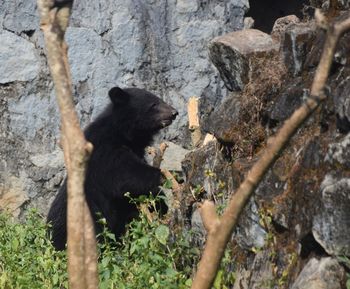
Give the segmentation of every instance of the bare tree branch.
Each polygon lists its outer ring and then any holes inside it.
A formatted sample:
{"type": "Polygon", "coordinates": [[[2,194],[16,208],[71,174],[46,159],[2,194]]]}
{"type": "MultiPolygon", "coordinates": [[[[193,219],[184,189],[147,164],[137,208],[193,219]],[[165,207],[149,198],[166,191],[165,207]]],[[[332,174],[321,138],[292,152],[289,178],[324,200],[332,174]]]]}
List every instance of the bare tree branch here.
{"type": "Polygon", "coordinates": [[[205,229],[212,234],[216,234],[218,229],[220,228],[220,220],[216,213],[216,209],[214,203],[210,201],[206,200],[205,200],[201,206],[200,209],[201,218],[202,218],[205,229]]]}
{"type": "MultiPolygon", "coordinates": [[[[148,148],[148,152],[152,157],[153,158],[152,163],[153,167],[160,168],[161,164],[162,160],[163,162],[163,157],[165,152],[169,145],[164,142],[159,145],[159,148],[151,147],[148,148]]],[[[149,222],[151,222],[153,221],[153,217],[151,212],[146,204],[141,204],[140,207],[141,212],[146,216],[149,222]]]]}
{"type": "Polygon", "coordinates": [[[188,110],[189,125],[189,129],[191,133],[192,144],[194,148],[195,147],[199,145],[201,138],[201,133],[199,119],[199,98],[197,97],[190,97],[188,104],[187,110],[188,110]]]}
{"type": "Polygon", "coordinates": [[[98,260],[97,252],[96,247],[97,247],[96,240],[95,229],[94,231],[93,220],[89,208],[86,202],[84,202],[84,232],[85,250],[84,255],[85,265],[85,269],[86,289],[97,289],[99,285],[99,279],[97,266],[98,260]]]}
{"type": "Polygon", "coordinates": [[[175,178],[168,170],[164,169],[161,170],[161,171],[163,175],[166,179],[170,180],[172,185],[172,189],[174,193],[174,198],[173,209],[176,209],[180,207],[180,203],[182,198],[183,187],[179,184],[175,178]]]}
{"type": "Polygon", "coordinates": [[[153,156],[153,166],[157,168],[160,168],[161,162],[162,162],[165,151],[168,147],[168,146],[165,142],[160,144],[158,149],[156,148],[152,148],[155,150],[152,152],[153,156]]]}
{"type": "Polygon", "coordinates": [[[279,156],[291,138],[305,121],[325,98],[324,89],[329,73],[338,40],[344,33],[350,29],[350,20],[349,15],[347,19],[332,25],[328,25],[327,36],[320,62],[316,71],[311,88],[311,97],[297,110],[293,114],[284,124],[278,132],[276,136],[270,138],[266,149],[259,160],[248,173],[245,179],[238,189],[233,195],[222,217],[220,218],[213,214],[212,206],[204,204],[201,210],[202,217],[208,232],[206,245],[191,288],[194,289],[208,289],[212,287],[222,257],[226,246],[232,234],[233,230],[244,207],[263,177],[279,156]],[[216,220],[215,230],[214,231],[210,219],[216,220]]]}
{"type": "Polygon", "coordinates": [[[54,7],[54,1],[50,0],[38,0],[38,4],[41,20],[41,28],[44,34],[47,52],[48,61],[55,86],[56,96],[61,115],[62,145],[64,150],[64,154],[68,177],[67,188],[68,194],[67,223],[68,265],[69,283],[69,287],[75,289],[97,288],[97,283],[96,244],[93,223],[87,206],[85,201],[84,188],[84,184],[87,162],[92,150],[92,145],[86,141],[83,133],[80,127],[73,100],[72,94],[70,72],[67,54],[67,46],[64,40],[64,34],[68,25],[71,8],[70,3],[66,4],[59,8],[54,7]]]}

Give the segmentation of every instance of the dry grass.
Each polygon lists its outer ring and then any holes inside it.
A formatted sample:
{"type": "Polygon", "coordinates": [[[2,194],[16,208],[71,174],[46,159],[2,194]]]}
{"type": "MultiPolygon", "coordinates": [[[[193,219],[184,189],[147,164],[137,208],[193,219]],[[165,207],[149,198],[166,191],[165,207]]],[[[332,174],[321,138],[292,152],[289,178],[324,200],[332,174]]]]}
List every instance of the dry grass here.
{"type": "Polygon", "coordinates": [[[238,125],[231,128],[228,132],[228,137],[234,143],[233,152],[236,158],[247,157],[251,157],[263,147],[267,138],[266,132],[262,122],[268,105],[275,99],[279,92],[287,72],[285,67],[277,53],[269,58],[252,58],[250,65],[251,69],[249,78],[253,80],[247,84],[240,95],[240,101],[241,105],[238,125]]]}

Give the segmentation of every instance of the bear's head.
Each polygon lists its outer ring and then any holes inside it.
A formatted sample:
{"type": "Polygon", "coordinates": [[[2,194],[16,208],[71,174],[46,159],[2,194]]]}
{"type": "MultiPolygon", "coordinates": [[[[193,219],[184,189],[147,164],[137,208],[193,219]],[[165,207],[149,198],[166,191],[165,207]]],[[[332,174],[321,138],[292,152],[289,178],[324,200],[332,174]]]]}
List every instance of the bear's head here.
{"type": "Polygon", "coordinates": [[[171,124],[178,114],[178,112],[174,108],[167,104],[161,99],[153,94],[143,89],[131,88],[122,89],[118,87],[114,87],[109,92],[109,96],[112,102],[113,125],[123,132],[129,141],[139,140],[148,136],[151,137],[161,129],[171,124]]]}

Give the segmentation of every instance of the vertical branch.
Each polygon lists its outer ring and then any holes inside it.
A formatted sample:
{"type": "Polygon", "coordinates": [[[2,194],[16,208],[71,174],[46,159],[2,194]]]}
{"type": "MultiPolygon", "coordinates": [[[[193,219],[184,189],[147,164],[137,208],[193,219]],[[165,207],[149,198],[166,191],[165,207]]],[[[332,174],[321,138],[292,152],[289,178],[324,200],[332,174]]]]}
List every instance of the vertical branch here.
{"type": "Polygon", "coordinates": [[[64,154],[68,177],[67,184],[68,197],[67,222],[68,264],[69,287],[75,289],[97,288],[97,273],[95,235],[92,220],[84,196],[84,184],[87,162],[92,150],[92,145],[86,141],[83,133],[80,127],[78,118],[76,113],[72,95],[70,71],[68,63],[67,52],[67,46],[64,40],[64,35],[68,25],[72,1],[65,1],[65,4],[59,8],[54,6],[54,1],[50,0],[38,0],[38,5],[41,21],[41,28],[44,34],[48,60],[51,73],[55,86],[56,96],[61,116],[61,135],[64,154]]]}
{"type": "Polygon", "coordinates": [[[99,284],[97,265],[98,259],[96,247],[96,239],[92,216],[91,215],[90,210],[86,202],[84,202],[84,229],[85,251],[84,257],[85,261],[85,269],[86,289],[97,289],[99,284]]]}
{"type": "Polygon", "coordinates": [[[238,189],[233,195],[226,209],[221,218],[214,216],[213,204],[204,203],[201,209],[201,215],[208,233],[205,248],[192,284],[192,289],[208,289],[212,286],[226,246],[232,234],[233,230],[244,207],[260,182],[268,170],[275,162],[291,138],[305,121],[325,98],[323,91],[327,80],[338,40],[344,33],[350,29],[350,18],[349,14],[347,19],[329,26],[323,52],[311,87],[311,97],[298,109],[291,116],[283,125],[276,135],[268,140],[268,146],[257,163],[255,163],[238,189]]]}
{"type": "Polygon", "coordinates": [[[189,125],[189,129],[191,133],[192,144],[195,148],[200,142],[201,138],[201,134],[199,120],[199,98],[195,97],[190,97],[187,109],[188,109],[189,125]]]}
{"type": "Polygon", "coordinates": [[[174,193],[174,201],[173,208],[179,209],[178,208],[180,207],[180,203],[182,199],[182,188],[175,178],[168,170],[164,169],[162,169],[161,172],[163,176],[167,179],[171,181],[172,187],[172,189],[174,193]]]}
{"type": "Polygon", "coordinates": [[[157,168],[160,168],[163,158],[166,148],[167,150],[168,145],[165,143],[161,143],[158,149],[155,148],[153,154],[154,154],[153,159],[153,163],[152,165],[157,168]]]}

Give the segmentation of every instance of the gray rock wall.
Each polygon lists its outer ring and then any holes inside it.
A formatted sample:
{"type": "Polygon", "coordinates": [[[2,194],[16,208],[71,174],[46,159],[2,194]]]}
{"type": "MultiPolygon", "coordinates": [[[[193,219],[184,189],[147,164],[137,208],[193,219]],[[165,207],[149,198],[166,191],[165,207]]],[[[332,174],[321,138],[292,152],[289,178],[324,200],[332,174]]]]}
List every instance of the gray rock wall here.
{"type": "MultiPolygon", "coordinates": [[[[240,216],[228,247],[232,252],[235,275],[235,284],[224,284],[230,288],[272,288],[276,289],[317,288],[345,288],[345,282],[350,283],[349,277],[344,274],[347,269],[350,255],[350,165],[349,161],[350,133],[349,59],[350,51],[350,34],[344,34],[337,46],[332,69],[327,82],[327,97],[320,107],[299,129],[259,184],[240,216]]],[[[196,234],[196,243],[203,245],[206,233],[198,216],[198,208],[203,199],[214,200],[217,211],[221,212],[251,168],[259,159],[264,151],[275,139],[271,138],[296,109],[309,97],[310,89],[325,41],[325,32],[315,26],[314,21],[299,21],[292,15],[276,20],[271,36],[254,29],[246,29],[215,38],[210,45],[210,57],[220,72],[227,88],[232,91],[213,112],[205,129],[218,139],[194,150],[186,156],[183,166],[186,181],[183,202],[187,207],[183,218],[196,234]]],[[[347,11],[336,11],[342,16],[333,16],[334,10],[324,10],[333,21],[341,19],[347,11]]]]}
{"type": "MultiPolygon", "coordinates": [[[[186,111],[187,99],[194,95],[202,97],[209,106],[214,106],[227,93],[208,57],[207,44],[213,37],[242,28],[244,14],[248,7],[248,0],[202,1],[196,0],[138,1],[116,1],[106,0],[94,1],[80,0],[74,4],[71,23],[66,36],[69,46],[69,54],[77,109],[83,126],[90,122],[104,107],[108,101],[107,94],[109,88],[115,85],[144,87],[156,93],[176,108],[180,114],[175,123],[161,137],[184,144],[187,131],[185,127],[187,122],[186,111]]],[[[31,200],[30,205],[46,210],[64,175],[62,154],[58,146],[59,132],[59,118],[54,97],[53,87],[46,62],[43,36],[39,28],[39,20],[35,0],[5,0],[0,2],[0,111],[1,115],[0,128],[0,207],[10,207],[19,214],[19,209],[24,202],[31,200]]]]}

